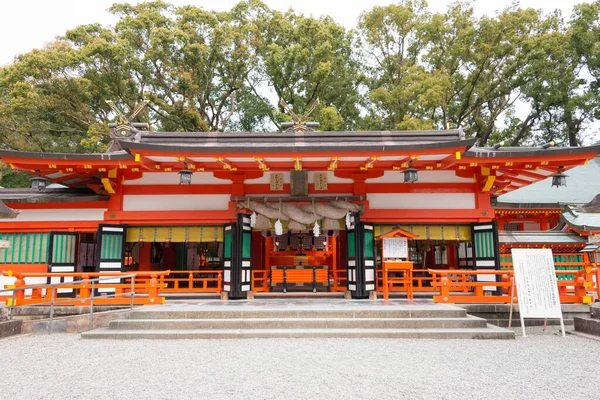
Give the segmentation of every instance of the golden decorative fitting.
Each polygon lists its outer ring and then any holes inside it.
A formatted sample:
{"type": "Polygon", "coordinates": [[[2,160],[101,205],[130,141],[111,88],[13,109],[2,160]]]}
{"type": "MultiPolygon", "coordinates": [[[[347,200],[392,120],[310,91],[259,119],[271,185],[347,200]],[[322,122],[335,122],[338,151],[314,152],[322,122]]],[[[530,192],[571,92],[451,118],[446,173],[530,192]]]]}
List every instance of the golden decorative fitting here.
{"type": "Polygon", "coordinates": [[[360,167],[360,170],[367,170],[371,168],[373,168],[374,163],[378,160],[379,160],[379,156],[372,156],[369,162],[368,162],[364,165],[366,166],[360,167]]]}
{"type": "Polygon", "coordinates": [[[270,169],[264,162],[262,157],[254,157],[254,160],[258,162],[259,169],[262,171],[269,171],[270,169]]]}
{"type": "Polygon", "coordinates": [[[217,159],[216,157],[216,161],[222,164],[224,169],[232,171],[237,171],[237,168],[234,167],[230,164],[222,157],[218,157],[217,159]]]}
{"type": "Polygon", "coordinates": [[[333,171],[336,169],[337,169],[338,165],[339,157],[335,156],[336,157],[332,157],[331,160],[330,164],[328,168],[328,170],[333,171]]]}

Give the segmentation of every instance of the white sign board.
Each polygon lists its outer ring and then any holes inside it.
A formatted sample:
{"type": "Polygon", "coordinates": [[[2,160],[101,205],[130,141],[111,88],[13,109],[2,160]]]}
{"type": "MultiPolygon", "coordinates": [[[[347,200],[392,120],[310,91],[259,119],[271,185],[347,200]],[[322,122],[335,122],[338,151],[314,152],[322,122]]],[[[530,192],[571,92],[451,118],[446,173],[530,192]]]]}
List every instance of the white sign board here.
{"type": "Polygon", "coordinates": [[[552,252],[552,249],[511,249],[514,274],[514,278],[516,286],[519,304],[519,310],[524,331],[523,318],[557,318],[561,320],[561,325],[563,325],[561,306],[552,252]]]}
{"type": "Polygon", "coordinates": [[[383,258],[408,258],[408,241],[406,237],[402,237],[398,238],[383,238],[383,258]]]}
{"type": "Polygon", "coordinates": [[[0,240],[0,249],[6,249],[10,248],[10,242],[7,240],[0,240]]]}
{"type": "Polygon", "coordinates": [[[524,317],[535,318],[561,318],[561,313],[560,300],[552,253],[551,249],[511,249],[512,255],[514,274],[519,302],[519,308],[520,312],[524,317]]]}

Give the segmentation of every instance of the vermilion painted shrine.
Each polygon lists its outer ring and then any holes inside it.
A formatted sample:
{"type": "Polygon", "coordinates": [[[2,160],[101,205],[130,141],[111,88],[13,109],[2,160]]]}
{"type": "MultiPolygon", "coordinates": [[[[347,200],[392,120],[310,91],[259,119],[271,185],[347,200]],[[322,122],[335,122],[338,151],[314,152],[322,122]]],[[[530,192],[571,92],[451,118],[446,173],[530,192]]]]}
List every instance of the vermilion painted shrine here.
{"type": "MultiPolygon", "coordinates": [[[[230,298],[245,298],[248,292],[349,291],[354,298],[365,298],[385,287],[427,292],[437,290],[440,276],[451,270],[501,270],[511,263],[502,253],[509,251],[511,243],[500,245],[496,218],[509,225],[512,205],[498,211],[490,204],[499,196],[553,176],[560,180],[564,172],[596,158],[600,145],[574,148],[480,148],[460,130],[372,132],[315,132],[295,127],[290,132],[258,133],[153,132],[117,129],[111,152],[99,154],[67,154],[0,151],[1,161],[32,175],[34,188],[0,190],[0,198],[6,204],[0,211],[0,240],[9,241],[10,248],[0,249],[1,270],[32,274],[27,283],[46,282],[45,272],[79,273],[171,270],[161,281],[162,291],[228,292],[230,298]],[[409,263],[412,276],[387,283],[381,274],[386,262],[409,263]],[[398,253],[382,253],[381,236],[396,230],[390,243],[398,253]]],[[[568,242],[558,243],[557,252],[582,256],[585,238],[570,247],[568,242]]],[[[557,223],[553,209],[537,210],[543,231],[557,223]]],[[[460,286],[463,295],[482,299],[484,287],[460,286]]],[[[471,275],[469,280],[500,281],[500,275],[471,275]]],[[[3,284],[12,284],[15,278],[4,276],[3,284]]],[[[442,293],[436,301],[452,301],[442,293]]]]}

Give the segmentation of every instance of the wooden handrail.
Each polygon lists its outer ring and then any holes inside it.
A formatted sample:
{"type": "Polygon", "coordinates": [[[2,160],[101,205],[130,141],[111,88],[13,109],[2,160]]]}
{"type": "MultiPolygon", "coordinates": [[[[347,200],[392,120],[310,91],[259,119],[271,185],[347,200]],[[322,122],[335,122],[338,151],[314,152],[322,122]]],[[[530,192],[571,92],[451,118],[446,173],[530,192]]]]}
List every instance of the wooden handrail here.
{"type": "MultiPolygon", "coordinates": [[[[471,303],[475,302],[488,303],[510,303],[509,293],[514,281],[512,270],[442,270],[428,269],[436,278],[431,285],[439,290],[439,296],[434,296],[434,301],[445,303],[471,303]],[[502,277],[500,281],[485,282],[465,281],[465,277],[476,275],[494,275],[502,277]],[[457,295],[451,293],[452,288],[467,288],[475,292],[471,295],[457,295]],[[484,295],[484,287],[493,287],[502,289],[500,294],[492,293],[484,295]]],[[[586,304],[592,302],[592,297],[588,295],[588,291],[595,291],[600,294],[598,287],[591,278],[592,268],[585,269],[555,270],[556,275],[572,275],[574,279],[559,280],[558,284],[561,303],[569,303],[586,304]]]]}
{"type": "Polygon", "coordinates": [[[172,271],[168,270],[160,271],[137,271],[115,272],[90,272],[54,273],[32,272],[18,272],[10,270],[6,271],[2,269],[2,275],[10,277],[13,276],[18,279],[20,278],[37,277],[78,277],[83,278],[84,276],[89,278],[94,277],[116,277],[126,275],[136,275],[136,277],[143,277],[162,276],[169,275],[172,271]]]}

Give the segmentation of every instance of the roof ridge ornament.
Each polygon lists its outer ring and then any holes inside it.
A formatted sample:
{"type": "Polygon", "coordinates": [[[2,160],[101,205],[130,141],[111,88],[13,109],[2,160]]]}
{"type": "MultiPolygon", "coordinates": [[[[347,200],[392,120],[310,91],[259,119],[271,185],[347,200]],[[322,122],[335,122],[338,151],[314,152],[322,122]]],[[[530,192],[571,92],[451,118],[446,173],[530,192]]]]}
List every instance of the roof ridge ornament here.
{"type": "Polygon", "coordinates": [[[286,123],[282,123],[282,127],[287,127],[286,132],[312,132],[314,131],[313,127],[317,127],[319,122],[307,122],[309,115],[317,108],[320,103],[318,98],[312,101],[308,109],[302,116],[298,116],[287,104],[283,98],[281,98],[280,103],[282,107],[292,118],[293,124],[286,123]]]}
{"type": "Polygon", "coordinates": [[[117,115],[119,117],[116,123],[109,123],[107,127],[112,128],[111,133],[112,140],[126,140],[131,141],[137,132],[137,128],[149,129],[149,123],[145,122],[138,123],[132,122],[146,107],[150,100],[144,100],[133,108],[133,112],[127,117],[120,111],[112,100],[106,100],[106,102],[117,115]]]}

